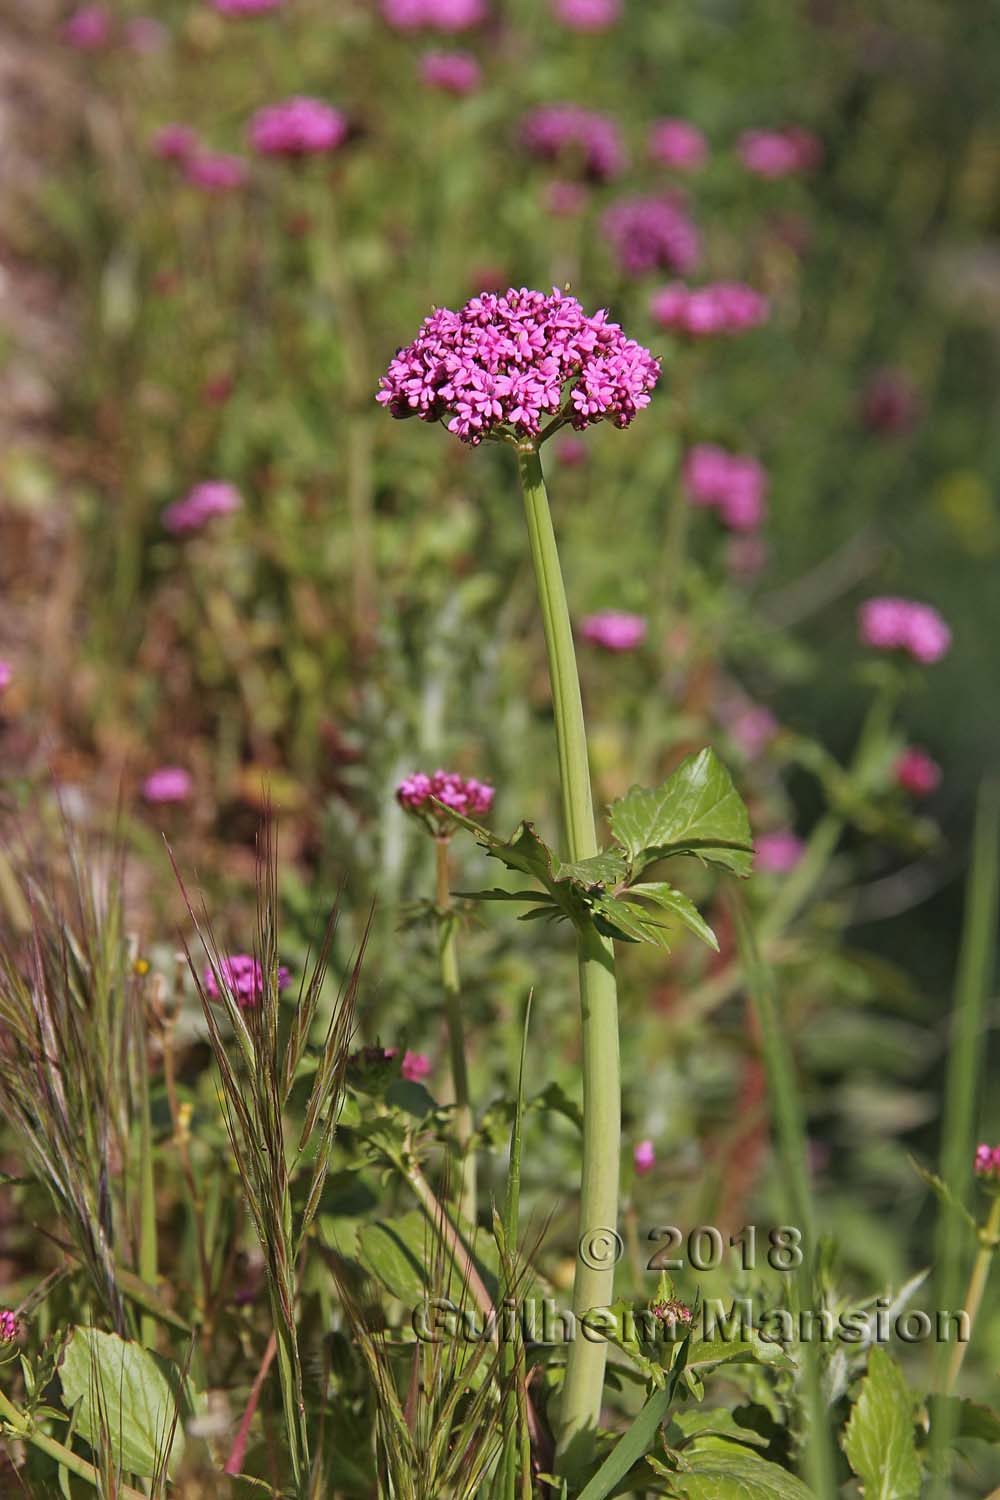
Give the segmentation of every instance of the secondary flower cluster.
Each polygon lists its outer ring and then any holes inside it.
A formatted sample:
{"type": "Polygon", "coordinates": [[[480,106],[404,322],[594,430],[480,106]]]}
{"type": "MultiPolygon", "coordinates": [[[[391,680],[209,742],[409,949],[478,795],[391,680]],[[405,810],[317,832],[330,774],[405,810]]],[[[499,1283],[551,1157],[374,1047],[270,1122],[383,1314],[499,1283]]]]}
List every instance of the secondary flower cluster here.
{"type": "Polygon", "coordinates": [[[449,417],[448,429],[470,445],[489,437],[536,437],[544,420],[562,412],[578,431],[607,418],[623,429],[644,408],[659,377],[659,363],[645,348],[625,336],[618,324],[609,321],[605,309],[587,317],[578,301],[555,288],[550,296],[523,288],[503,294],[481,293],[458,312],[438,308],[424,323],[415,341],[395,355],[376,398],[396,418],[415,416],[432,423],[449,417]]]}
{"type": "Polygon", "coordinates": [[[761,325],[767,320],[770,310],[768,300],[754,289],[741,283],[719,282],[693,289],[675,281],[654,294],[650,306],[652,317],[662,328],[694,338],[725,334],[736,334],[761,325]]]}
{"type": "Polygon", "coordinates": [[[715,508],[726,526],[735,531],[752,531],[760,526],[765,516],[765,501],[768,479],[763,467],[753,456],[730,453],[714,444],[697,444],[687,453],[683,467],[683,483],[694,504],[715,508]]]}
{"type": "Polygon", "coordinates": [[[755,838],[755,869],[766,873],[781,874],[787,873],[798,864],[804,851],[803,841],[791,831],[779,830],[769,833],[760,835],[755,838]]]}
{"type": "Polygon", "coordinates": [[[419,771],[404,779],[396,789],[397,799],[404,808],[418,816],[436,837],[446,837],[453,828],[446,814],[434,805],[435,799],[463,816],[475,818],[487,814],[495,797],[495,788],[472,778],[465,778],[458,774],[437,769],[431,776],[419,771]]]}
{"type": "Polygon", "coordinates": [[[528,150],[542,160],[559,163],[563,171],[574,167],[577,174],[597,181],[606,181],[621,174],[627,164],[627,156],[618,127],[607,115],[574,104],[564,103],[540,107],[529,113],[522,122],[521,139],[528,150]]]}
{"type": "Polygon", "coordinates": [[[619,653],[633,650],[645,639],[647,631],[646,621],[642,616],[615,610],[610,610],[583,617],[580,626],[580,634],[583,639],[608,651],[619,653]]]}
{"type": "MultiPolygon", "coordinates": [[[[219,974],[224,984],[241,1008],[252,1008],[260,1003],[263,993],[263,972],[261,962],[250,955],[239,954],[222,958],[218,965],[219,974]]],[[[219,1000],[221,992],[215,970],[210,966],[205,969],[203,976],[204,989],[211,999],[219,1000]]],[[[287,967],[279,966],[277,973],[277,985],[279,993],[285,989],[290,981],[290,975],[287,967]]]]}
{"type": "Polygon", "coordinates": [[[264,155],[300,157],[336,150],[348,135],[348,122],[342,112],[320,100],[304,96],[296,96],[289,99],[263,108],[257,112],[250,125],[250,141],[255,150],[264,155]]]}
{"type": "Polygon", "coordinates": [[[701,248],[699,232],[677,195],[632,196],[612,205],[604,216],[603,227],[622,270],[628,275],[637,276],[657,270],[687,274],[696,267],[701,248]]]}
{"type": "Polygon", "coordinates": [[[166,766],[157,769],[144,780],[142,791],[143,797],[148,803],[161,804],[179,803],[187,800],[192,790],[192,777],[188,771],[180,767],[166,766]]]}
{"type": "Polygon", "coordinates": [[[242,506],[242,497],[234,485],[221,481],[204,481],[194,486],[184,498],[171,504],[164,510],[162,518],[164,527],[173,534],[179,535],[199,531],[210,519],[237,511],[242,506]]]}
{"type": "Polygon", "coordinates": [[[882,650],[902,650],[922,664],[933,664],[945,655],[951,643],[951,631],[939,613],[930,605],[894,596],[883,596],[868,600],[860,608],[858,618],[860,640],[867,645],[882,650]]]}
{"type": "Polygon", "coordinates": [[[1000,1181],[1000,1146],[992,1147],[986,1144],[980,1144],[976,1150],[974,1162],[974,1171],[977,1176],[992,1181],[1000,1181]]]}
{"type": "Polygon", "coordinates": [[[243,187],[248,175],[248,165],[244,158],[233,154],[213,151],[202,144],[196,132],[184,123],[173,122],[164,126],[155,132],[151,140],[151,149],[158,158],[179,167],[188,182],[206,192],[217,195],[243,187]]]}
{"type": "Polygon", "coordinates": [[[822,149],[818,140],[812,133],[797,126],[790,126],[779,130],[749,129],[739,139],[737,150],[744,167],[755,175],[770,179],[776,179],[797,173],[812,170],[818,165],[822,155],[822,149]]]}
{"type": "Polygon", "coordinates": [[[430,87],[458,96],[470,95],[478,89],[482,80],[482,71],[476,58],[467,52],[457,51],[429,51],[420,59],[420,76],[423,82],[430,87]]]}
{"type": "Polygon", "coordinates": [[[484,0],[382,0],[382,13],[385,20],[396,29],[406,31],[425,29],[456,32],[476,26],[486,19],[487,12],[484,0]]]}
{"type": "Polygon", "coordinates": [[[709,155],[709,148],[706,138],[700,129],[688,121],[678,118],[665,118],[654,123],[650,131],[648,149],[650,160],[657,164],[680,171],[694,171],[705,165],[709,155]]]}

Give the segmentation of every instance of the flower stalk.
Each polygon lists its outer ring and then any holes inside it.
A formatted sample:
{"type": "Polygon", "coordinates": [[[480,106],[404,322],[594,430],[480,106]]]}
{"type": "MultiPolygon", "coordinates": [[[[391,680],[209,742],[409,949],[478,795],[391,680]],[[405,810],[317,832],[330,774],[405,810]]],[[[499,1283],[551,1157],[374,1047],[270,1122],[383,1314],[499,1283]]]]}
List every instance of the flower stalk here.
{"type": "Polygon", "coordinates": [[[462,1221],[474,1226],[477,1220],[477,1165],[472,1143],[474,1125],[469,1084],[455,926],[455,913],[451,902],[448,859],[449,840],[444,836],[435,839],[436,869],[436,909],[439,926],[439,960],[449,1041],[451,1068],[456,1106],[456,1134],[461,1155],[459,1213],[462,1221]]]}
{"type": "MultiPolygon", "coordinates": [[[[591,1309],[613,1301],[613,1260],[588,1254],[588,1246],[600,1243],[599,1230],[615,1229],[617,1223],[620,1146],[620,1074],[617,993],[612,943],[589,924],[578,929],[583,1081],[583,1144],[578,1248],[572,1307],[577,1318],[591,1309]]],[[[570,861],[581,861],[598,853],[582,702],[573,637],[553,525],[537,445],[525,439],[516,445],[519,476],[525,504],[531,553],[542,612],[552,692],[566,845],[570,861]]],[[[570,1344],[559,1421],[557,1460],[562,1473],[574,1474],[587,1462],[600,1414],[607,1346],[580,1338],[570,1344]]]]}

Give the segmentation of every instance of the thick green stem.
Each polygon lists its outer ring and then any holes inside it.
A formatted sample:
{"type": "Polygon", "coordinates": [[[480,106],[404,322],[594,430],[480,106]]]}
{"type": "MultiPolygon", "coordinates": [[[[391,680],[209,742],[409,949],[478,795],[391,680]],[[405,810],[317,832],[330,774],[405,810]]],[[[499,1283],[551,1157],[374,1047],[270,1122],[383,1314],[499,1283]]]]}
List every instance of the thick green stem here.
{"type": "MultiPolygon", "coordinates": [[[[617,995],[612,944],[589,926],[579,932],[579,969],[583,1059],[583,1146],[578,1250],[572,1309],[578,1318],[592,1307],[609,1305],[613,1299],[613,1282],[617,1223],[620,1144],[620,1073],[617,995]]],[[[553,527],[538,453],[533,444],[518,444],[517,453],[531,549],[543,619],[552,692],[567,852],[573,862],[598,853],[582,703],[573,637],[553,527]]],[[[607,1351],[605,1344],[578,1337],[570,1343],[559,1421],[558,1458],[562,1473],[577,1474],[591,1455],[601,1404],[607,1351]]]]}
{"type": "Polygon", "coordinates": [[[460,1217],[473,1227],[477,1221],[477,1167],[475,1153],[471,1146],[474,1125],[469,1084],[454,918],[449,887],[448,839],[437,839],[436,844],[436,905],[439,923],[439,957],[449,1039],[452,1078],[456,1104],[456,1131],[461,1156],[459,1210],[460,1217]]]}
{"type": "MultiPolygon", "coordinates": [[[[994,1198],[981,1238],[982,1242],[973,1265],[969,1284],[963,1305],[969,1319],[970,1337],[982,1300],[992,1263],[1000,1242],[1000,1195],[994,1198]]],[[[951,1353],[943,1394],[948,1395],[953,1391],[962,1367],[968,1343],[956,1341],[951,1353]]]]}

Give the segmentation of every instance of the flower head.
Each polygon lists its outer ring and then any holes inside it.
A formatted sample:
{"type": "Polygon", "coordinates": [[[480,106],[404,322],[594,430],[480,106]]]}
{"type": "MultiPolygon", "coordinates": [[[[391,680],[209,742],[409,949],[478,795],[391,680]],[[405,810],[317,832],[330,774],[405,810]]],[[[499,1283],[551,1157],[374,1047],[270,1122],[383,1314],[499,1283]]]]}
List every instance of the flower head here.
{"type": "Polygon", "coordinates": [[[693,123],[677,118],[665,118],[654,123],[649,136],[648,151],[650,159],[655,163],[672,169],[686,172],[695,171],[706,164],[709,154],[708,143],[703,133],[693,123]]]}
{"type": "Polygon", "coordinates": [[[756,530],[764,520],[766,509],[767,474],[761,464],[751,455],[732,454],[714,444],[698,444],[688,451],[683,465],[683,482],[693,504],[715,508],[726,526],[735,531],[745,532],[756,530]]]}
{"type": "Polygon", "coordinates": [[[407,1050],[404,1054],[401,1065],[401,1076],[405,1079],[412,1082],[420,1082],[429,1076],[431,1069],[430,1059],[424,1054],[407,1050]]]}
{"type": "Polygon", "coordinates": [[[637,276],[657,270],[663,270],[686,274],[693,270],[698,261],[701,245],[698,230],[676,195],[632,196],[613,204],[604,216],[603,227],[621,268],[628,275],[637,276]]]}
{"type": "Polygon", "coordinates": [[[151,147],[153,154],[163,161],[186,162],[197,151],[199,144],[197,133],[188,125],[176,121],[165,125],[157,130],[151,138],[151,147]]]}
{"type": "Polygon", "coordinates": [[[465,817],[477,817],[487,814],[495,797],[495,788],[472,778],[464,778],[459,774],[438,769],[431,776],[419,771],[404,779],[397,788],[396,795],[399,802],[406,810],[416,814],[437,837],[447,837],[453,826],[446,813],[434,805],[436,800],[465,817]]]}
{"type": "Polygon", "coordinates": [[[5,1344],[13,1342],[18,1336],[20,1329],[19,1321],[12,1310],[5,1308],[0,1310],[0,1343],[5,1344]]]}
{"type": "Polygon", "coordinates": [[[142,795],[147,802],[161,804],[182,802],[187,800],[192,790],[192,777],[188,771],[179,767],[168,766],[159,768],[150,774],[143,783],[142,795]]]}
{"type": "Polygon", "coordinates": [[[541,160],[559,163],[562,171],[597,181],[606,181],[620,175],[627,165],[627,157],[618,126],[606,115],[569,102],[538,107],[526,116],[521,127],[521,139],[527,150],[541,160]]]}
{"type": "Polygon", "coordinates": [[[250,141],[255,150],[265,155],[298,157],[332,151],[342,145],[348,133],[347,119],[340,111],[320,100],[303,96],[297,96],[258,111],[251,122],[250,141]]]}
{"type": "Polygon", "coordinates": [[[503,294],[481,293],[458,312],[438,308],[424,323],[415,341],[395,355],[376,398],[396,418],[415,416],[430,423],[448,418],[448,430],[473,446],[486,438],[533,438],[539,436],[543,420],[560,416],[579,430],[606,419],[623,429],[644,408],[659,377],[659,363],[646,349],[624,335],[619,325],[608,320],[605,309],[588,317],[577,300],[555,288],[550,296],[523,288],[503,294]]]}
{"type": "Polygon", "coordinates": [[[928,796],[937,789],[941,781],[941,768],[925,750],[918,746],[908,746],[896,759],[894,767],[895,781],[900,788],[916,798],[928,796]]]}
{"type": "Polygon", "coordinates": [[[385,20],[396,29],[406,31],[425,29],[447,32],[457,32],[469,29],[482,23],[487,15],[485,0],[382,0],[382,13],[385,20]]]}
{"type": "Polygon", "coordinates": [[[659,1321],[673,1327],[678,1322],[690,1324],[692,1315],[690,1309],[685,1303],[674,1297],[657,1300],[650,1304],[650,1310],[659,1321]]]}
{"type": "Polygon", "coordinates": [[[248,174],[247,163],[242,157],[227,153],[208,151],[200,148],[182,161],[186,180],[194,186],[211,195],[221,195],[237,190],[245,184],[248,174]]]}
{"type": "Polygon", "coordinates": [[[571,29],[580,32],[598,32],[606,30],[616,23],[621,13],[621,0],[552,0],[552,8],[556,19],[571,29]]]}
{"type": "Polygon", "coordinates": [[[756,853],[754,867],[760,872],[782,874],[788,872],[797,865],[804,851],[803,841],[790,831],[784,830],[761,835],[754,840],[756,853]]]}
{"type": "Polygon", "coordinates": [[[815,168],[822,157],[822,145],[812,133],[794,125],[781,130],[747,130],[740,138],[737,144],[738,154],[745,168],[755,175],[770,179],[776,179],[815,168]]]}
{"type": "Polygon", "coordinates": [[[974,1161],[974,1172],[977,1177],[994,1182],[1000,1181],[1000,1146],[992,1147],[984,1143],[979,1145],[976,1149],[974,1161]]]}
{"type": "Polygon", "coordinates": [[[693,289],[675,281],[653,295],[650,306],[652,316],[661,327],[694,338],[735,334],[758,326],[767,320],[770,310],[768,300],[755,290],[741,283],[718,282],[693,289]]]}
{"type": "Polygon", "coordinates": [[[633,1161],[635,1169],[639,1174],[647,1173],[655,1166],[656,1158],[654,1143],[649,1139],[644,1139],[636,1144],[633,1151],[633,1161]]]}
{"type": "MultiPolygon", "coordinates": [[[[219,978],[241,1008],[252,1008],[260,1003],[263,993],[263,971],[260,961],[246,953],[221,958],[218,964],[219,978]]],[[[203,981],[206,992],[212,1000],[219,1000],[221,992],[215,969],[209,967],[204,970],[203,981]]],[[[287,967],[279,966],[277,972],[277,987],[279,993],[285,989],[290,981],[290,975],[287,967]]]]}
{"type": "Polygon", "coordinates": [[[180,535],[200,530],[210,519],[237,511],[242,506],[242,498],[238,489],[228,482],[212,480],[196,484],[183,499],[174,502],[165,509],[162,516],[164,527],[173,534],[180,535]]]}
{"type": "Polygon", "coordinates": [[[458,52],[432,51],[424,54],[420,61],[420,74],[422,81],[430,87],[459,96],[472,94],[481,86],[482,71],[476,58],[468,52],[458,52]]]}
{"type": "Polygon", "coordinates": [[[285,0],[212,0],[213,7],[218,13],[232,17],[243,17],[260,15],[276,10],[283,4],[285,0]]]}
{"type": "Polygon", "coordinates": [[[932,664],[945,656],[951,644],[951,631],[941,615],[930,605],[894,596],[882,596],[868,600],[861,606],[858,616],[859,635],[863,644],[882,650],[902,650],[923,664],[932,664]]]}
{"type": "Polygon", "coordinates": [[[81,5],[68,19],[63,28],[63,35],[70,44],[82,51],[93,51],[100,50],[108,46],[112,38],[113,26],[111,15],[107,7],[99,3],[81,5]]]}
{"type": "Polygon", "coordinates": [[[580,636],[590,644],[597,645],[610,652],[622,653],[635,649],[643,642],[647,633],[647,623],[644,617],[621,611],[609,610],[584,617],[580,625],[580,636]]]}

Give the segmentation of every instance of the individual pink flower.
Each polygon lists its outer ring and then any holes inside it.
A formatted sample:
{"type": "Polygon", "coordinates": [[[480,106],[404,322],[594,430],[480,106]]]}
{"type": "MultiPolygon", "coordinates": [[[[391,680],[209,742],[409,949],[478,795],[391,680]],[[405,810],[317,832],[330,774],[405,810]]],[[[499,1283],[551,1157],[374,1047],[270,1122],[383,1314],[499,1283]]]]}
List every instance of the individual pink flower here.
{"type": "Polygon", "coordinates": [[[385,20],[396,29],[406,31],[425,29],[449,32],[465,31],[482,23],[488,14],[485,0],[382,0],[382,13],[385,20]]]}
{"type": "Polygon", "coordinates": [[[776,831],[756,837],[754,869],[766,873],[784,874],[790,871],[799,863],[805,848],[803,841],[790,831],[776,831]]]}
{"type": "Polygon", "coordinates": [[[18,1337],[20,1326],[16,1314],[9,1308],[0,1309],[0,1343],[6,1344],[12,1342],[18,1337]]]}
{"type": "MultiPolygon", "coordinates": [[[[263,994],[263,971],[260,961],[246,953],[220,958],[217,967],[222,981],[241,1008],[250,1008],[259,1004],[263,994]]],[[[215,969],[209,965],[202,974],[205,991],[212,1000],[220,1000],[221,992],[215,969]]],[[[287,967],[279,966],[277,972],[277,987],[280,994],[291,981],[287,967]]]]}
{"type": "Polygon", "coordinates": [[[210,480],[196,484],[183,499],[174,502],[164,510],[162,517],[164,527],[173,534],[180,535],[200,530],[211,519],[234,512],[242,507],[242,496],[235,486],[224,481],[210,480]]]}
{"type": "Polygon", "coordinates": [[[432,51],[424,54],[420,61],[420,74],[422,81],[430,87],[458,96],[465,96],[478,91],[482,81],[482,71],[476,58],[470,53],[458,51],[432,51]]]}
{"type": "Polygon", "coordinates": [[[571,29],[580,32],[600,32],[608,29],[617,22],[621,13],[621,0],[552,0],[552,9],[556,19],[571,29]]]}
{"type": "Polygon", "coordinates": [[[649,1139],[644,1139],[636,1144],[633,1151],[633,1160],[635,1169],[640,1175],[649,1172],[655,1166],[656,1158],[654,1143],[649,1139]]]}
{"type": "Polygon", "coordinates": [[[767,473],[758,461],[750,455],[733,454],[713,444],[697,444],[685,456],[682,474],[684,485],[693,503],[715,508],[726,526],[735,531],[745,532],[757,530],[766,516],[767,473]]]}
{"type": "Polygon", "coordinates": [[[574,217],[582,212],[586,207],[589,195],[587,187],[581,183],[557,179],[547,183],[545,191],[545,204],[547,209],[553,216],[563,218],[574,217]]]}
{"type": "Polygon", "coordinates": [[[561,103],[540,107],[530,112],[521,123],[521,139],[526,149],[541,160],[558,164],[564,173],[603,182],[620,175],[627,165],[627,156],[618,126],[607,115],[573,104],[561,103]]]}
{"type": "Polygon", "coordinates": [[[13,675],[12,667],[7,660],[0,658],[0,695],[9,687],[13,675]]]}
{"type": "Polygon", "coordinates": [[[257,111],[250,125],[250,141],[255,150],[265,155],[299,157],[333,151],[342,145],[348,134],[348,122],[342,112],[318,99],[302,96],[297,96],[257,111]]]}
{"type": "Polygon", "coordinates": [[[1000,1146],[992,1147],[984,1143],[977,1146],[974,1161],[974,1172],[978,1178],[993,1181],[1000,1180],[1000,1146]]]}
{"type": "Polygon", "coordinates": [[[112,40],[113,28],[111,13],[103,4],[95,3],[80,6],[64,24],[63,35],[70,44],[82,51],[96,51],[107,47],[112,40]]]}
{"type": "Polygon", "coordinates": [[[914,388],[904,373],[890,369],[884,369],[875,373],[863,392],[861,407],[862,420],[871,431],[890,436],[910,430],[916,423],[920,414],[920,401],[914,388]]]}
{"type": "Polygon", "coordinates": [[[142,793],[144,800],[151,803],[160,804],[179,803],[187,800],[191,794],[193,782],[190,773],[181,767],[166,766],[157,769],[148,776],[143,784],[142,793]]]}
{"type": "Polygon", "coordinates": [[[654,163],[676,170],[687,172],[696,171],[706,164],[709,154],[708,142],[701,130],[690,122],[677,118],[667,118],[655,122],[650,131],[648,149],[649,157],[654,163]]]}
{"type": "Polygon", "coordinates": [[[510,289],[504,296],[485,292],[470,300],[458,313],[442,307],[426,319],[414,343],[396,352],[376,398],[396,419],[414,416],[434,424],[448,417],[448,430],[472,446],[491,436],[512,439],[539,436],[543,422],[559,416],[579,431],[605,419],[624,429],[649,402],[660,373],[658,360],[608,319],[605,309],[589,317],[576,299],[555,288],[549,297],[539,291],[510,289]]]}
{"type": "Polygon", "coordinates": [[[928,796],[938,788],[942,777],[941,768],[925,750],[918,746],[910,746],[905,749],[895,761],[894,774],[897,785],[911,795],[918,798],[928,796]]]}
{"type": "Polygon", "coordinates": [[[767,320],[770,310],[767,298],[744,284],[723,282],[708,284],[698,288],[690,288],[676,281],[666,286],[652,296],[650,307],[652,316],[661,327],[692,338],[737,334],[761,325],[767,320]]]}
{"type": "Polygon", "coordinates": [[[797,173],[814,169],[821,159],[822,149],[818,139],[811,133],[799,127],[789,127],[782,130],[751,130],[744,132],[737,144],[738,154],[745,168],[755,175],[773,180],[797,173]]]}
{"type": "Polygon", "coordinates": [[[169,32],[162,22],[151,16],[139,16],[127,22],[125,28],[126,43],[130,50],[141,55],[155,54],[165,47],[169,39],[169,32]]]}
{"type": "Polygon", "coordinates": [[[611,652],[622,653],[636,649],[645,639],[647,632],[647,622],[643,616],[615,610],[609,610],[583,617],[580,623],[580,636],[586,641],[611,652]]]}
{"type": "Polygon", "coordinates": [[[894,596],[881,596],[866,601],[860,608],[858,616],[859,635],[863,644],[882,650],[903,650],[922,664],[932,664],[946,655],[951,643],[951,631],[939,613],[930,605],[894,596]]]}
{"type": "Polygon", "coordinates": [[[182,162],[185,178],[190,184],[213,196],[223,195],[237,190],[245,185],[248,175],[248,165],[242,157],[227,153],[215,152],[199,148],[182,162]]]}
{"type": "Polygon", "coordinates": [[[212,0],[213,8],[221,14],[231,17],[250,17],[264,14],[279,9],[285,0],[212,0]]]}
{"type": "Polygon", "coordinates": [[[629,276],[638,276],[658,270],[687,274],[697,266],[701,247],[700,234],[677,195],[641,195],[620,200],[612,205],[604,215],[603,228],[621,269],[629,276]]]}
{"type": "Polygon", "coordinates": [[[403,1078],[412,1082],[421,1082],[429,1076],[432,1070],[430,1059],[424,1054],[407,1050],[404,1054],[400,1071],[403,1078]]]}
{"type": "Polygon", "coordinates": [[[396,789],[397,799],[404,808],[419,817],[436,837],[443,838],[448,837],[454,826],[446,813],[434,803],[439,802],[463,816],[473,818],[481,817],[489,812],[495,796],[495,788],[472,778],[465,778],[458,774],[437,769],[431,776],[419,771],[404,779],[396,789]]]}
{"type": "Polygon", "coordinates": [[[192,127],[177,121],[165,125],[157,130],[151,138],[151,150],[161,160],[175,162],[186,162],[198,150],[199,142],[197,134],[192,127]]]}

